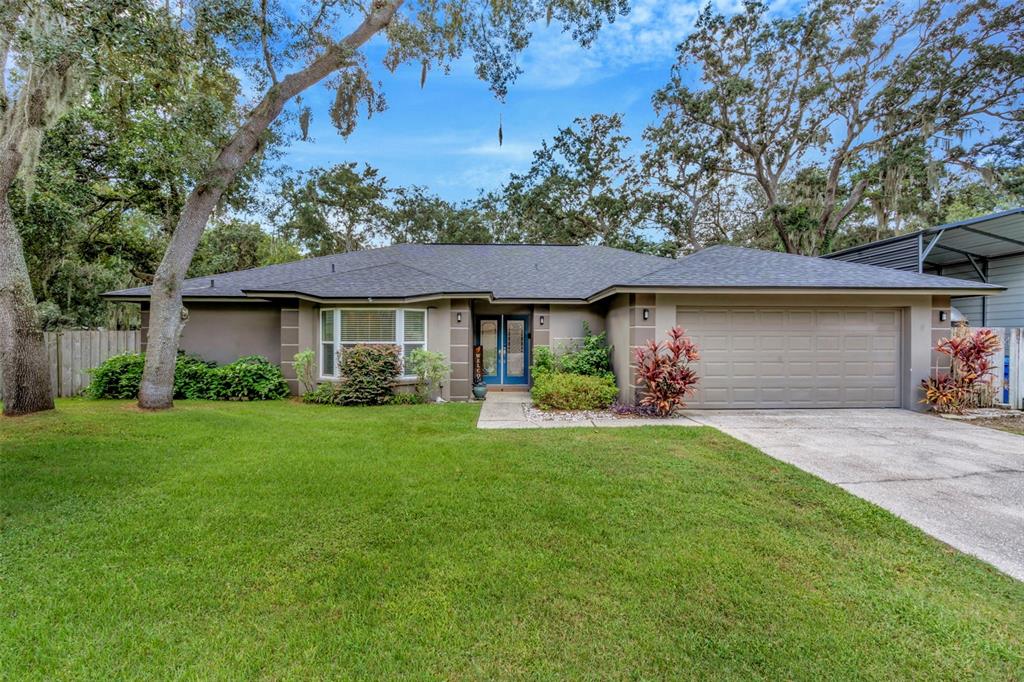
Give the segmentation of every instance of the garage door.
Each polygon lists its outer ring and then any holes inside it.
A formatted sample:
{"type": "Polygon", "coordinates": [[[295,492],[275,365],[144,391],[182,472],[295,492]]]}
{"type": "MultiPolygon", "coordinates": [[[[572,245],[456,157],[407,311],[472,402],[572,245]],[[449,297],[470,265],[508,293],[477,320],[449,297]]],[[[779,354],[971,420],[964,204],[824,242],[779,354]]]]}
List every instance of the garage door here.
{"type": "Polygon", "coordinates": [[[677,321],[696,342],[701,355],[698,367],[700,382],[696,395],[688,402],[692,407],[727,408],[896,407],[900,404],[900,313],[899,309],[715,308],[678,307],[677,321]]]}

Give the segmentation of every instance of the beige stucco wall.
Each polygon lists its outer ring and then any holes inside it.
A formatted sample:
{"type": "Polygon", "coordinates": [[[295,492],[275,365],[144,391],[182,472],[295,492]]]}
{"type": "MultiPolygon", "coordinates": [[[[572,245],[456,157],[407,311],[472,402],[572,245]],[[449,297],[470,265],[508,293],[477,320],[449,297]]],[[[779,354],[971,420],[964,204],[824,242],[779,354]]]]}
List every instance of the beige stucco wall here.
{"type": "MultiPolygon", "coordinates": [[[[915,410],[925,409],[920,403],[920,382],[931,374],[933,366],[932,352],[933,320],[937,314],[933,307],[933,296],[927,295],[878,294],[749,294],[657,294],[656,299],[655,330],[657,340],[664,339],[669,329],[676,324],[676,310],[679,305],[689,306],[842,307],[858,307],[901,308],[903,315],[901,373],[901,397],[902,407],[915,410]]],[[[685,320],[678,320],[679,324],[685,328],[685,320]]]]}
{"type": "Polygon", "coordinates": [[[630,385],[629,370],[630,363],[629,318],[629,294],[617,294],[611,298],[606,312],[604,329],[607,333],[608,344],[613,347],[612,358],[612,368],[616,376],[616,380],[619,390],[619,399],[625,402],[631,401],[633,393],[630,385]]]}
{"type": "Polygon", "coordinates": [[[189,302],[186,306],[190,314],[181,337],[180,348],[186,352],[220,364],[226,364],[246,355],[262,355],[275,364],[280,363],[280,306],[276,304],[246,303],[203,303],[189,302]]]}
{"type": "Polygon", "coordinates": [[[574,305],[550,305],[550,347],[557,353],[578,348],[584,337],[583,326],[586,322],[594,335],[605,331],[605,312],[601,306],[574,305]]]}

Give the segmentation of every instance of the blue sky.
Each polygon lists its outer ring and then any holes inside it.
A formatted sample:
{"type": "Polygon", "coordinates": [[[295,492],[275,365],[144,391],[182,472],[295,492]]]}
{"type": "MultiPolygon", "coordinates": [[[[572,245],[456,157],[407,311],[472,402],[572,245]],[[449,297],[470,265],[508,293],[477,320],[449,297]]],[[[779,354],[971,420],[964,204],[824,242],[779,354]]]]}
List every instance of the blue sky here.
{"type": "MultiPolygon", "coordinates": [[[[327,112],[333,95],[321,86],[304,96],[313,113],[309,141],[291,143],[281,162],[297,170],[348,161],[365,162],[380,169],[393,185],[420,184],[448,200],[462,200],[500,185],[509,173],[527,168],[533,150],[577,117],[598,113],[624,113],[626,131],[637,144],[644,126],[654,118],[649,96],[668,79],[677,43],[690,31],[700,5],[695,2],[638,1],[629,15],[606,27],[594,45],[585,51],[555,27],[538,27],[531,45],[519,60],[524,72],[511,88],[505,104],[498,102],[483,83],[474,76],[469,58],[455,65],[450,75],[432,70],[422,91],[419,86],[420,68],[414,65],[391,74],[379,69],[389,110],[362,121],[346,142],[333,130],[327,112]],[[499,113],[503,121],[504,143],[499,148],[497,137],[499,113]]],[[[719,9],[735,9],[733,2],[718,2],[719,9]]]]}

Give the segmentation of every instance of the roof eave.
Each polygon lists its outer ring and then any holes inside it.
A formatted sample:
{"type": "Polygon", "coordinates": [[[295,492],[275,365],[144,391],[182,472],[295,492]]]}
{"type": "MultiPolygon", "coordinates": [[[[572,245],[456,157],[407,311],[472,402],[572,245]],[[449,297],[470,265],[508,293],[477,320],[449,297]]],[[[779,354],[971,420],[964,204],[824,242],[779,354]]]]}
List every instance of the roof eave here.
{"type": "MultiPolygon", "coordinates": [[[[266,303],[270,299],[248,296],[215,295],[213,296],[199,296],[183,294],[182,299],[185,302],[207,302],[266,303]]],[[[114,302],[137,303],[150,302],[151,296],[148,294],[130,294],[102,293],[99,297],[114,302]]]]}
{"type": "Polygon", "coordinates": [[[594,302],[619,293],[666,293],[677,294],[698,293],[705,294],[709,293],[780,294],[807,294],[824,293],[909,295],[917,294],[963,296],[992,295],[1002,293],[1007,288],[995,285],[986,285],[982,287],[943,288],[903,287],[826,287],[822,286],[806,287],[753,285],[749,286],[702,286],[629,285],[612,287],[598,292],[587,299],[587,302],[594,302]]]}

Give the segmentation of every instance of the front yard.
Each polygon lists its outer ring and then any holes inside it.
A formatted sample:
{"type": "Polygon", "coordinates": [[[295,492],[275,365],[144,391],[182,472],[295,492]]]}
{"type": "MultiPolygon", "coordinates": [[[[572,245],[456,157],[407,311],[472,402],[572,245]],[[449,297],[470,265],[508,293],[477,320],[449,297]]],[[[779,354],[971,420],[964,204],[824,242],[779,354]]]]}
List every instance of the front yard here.
{"type": "Polygon", "coordinates": [[[523,677],[1018,678],[1024,668],[1024,585],[927,537],[884,511],[709,428],[580,429],[481,431],[475,428],[478,406],[463,404],[373,408],[318,407],[293,403],[180,403],[172,413],[141,414],[127,402],[62,401],[58,412],[0,422],[0,678],[134,678],[523,677]]]}

